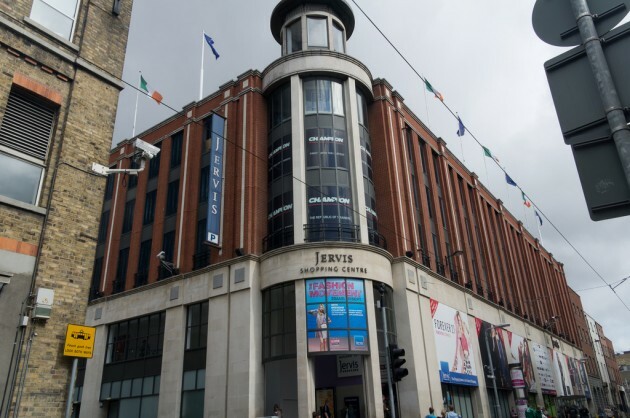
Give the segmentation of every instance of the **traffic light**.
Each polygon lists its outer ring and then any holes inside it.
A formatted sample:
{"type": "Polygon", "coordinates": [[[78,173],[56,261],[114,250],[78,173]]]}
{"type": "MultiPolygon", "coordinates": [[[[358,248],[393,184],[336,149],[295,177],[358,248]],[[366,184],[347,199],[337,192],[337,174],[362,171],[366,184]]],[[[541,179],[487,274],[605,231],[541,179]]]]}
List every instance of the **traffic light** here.
{"type": "Polygon", "coordinates": [[[395,344],[389,344],[389,350],[390,364],[392,375],[393,381],[396,382],[400,381],[400,380],[409,374],[408,369],[401,367],[407,361],[403,358],[405,355],[405,350],[399,347],[395,344]]]}

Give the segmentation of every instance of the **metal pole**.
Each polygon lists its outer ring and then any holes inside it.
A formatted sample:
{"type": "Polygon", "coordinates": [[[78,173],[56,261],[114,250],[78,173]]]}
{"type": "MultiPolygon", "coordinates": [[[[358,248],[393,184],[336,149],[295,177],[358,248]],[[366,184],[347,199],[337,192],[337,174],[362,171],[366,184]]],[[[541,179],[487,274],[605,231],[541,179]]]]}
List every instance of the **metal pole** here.
{"type": "Polygon", "coordinates": [[[623,108],[611,75],[602,47],[601,40],[598,36],[588,4],[586,0],[570,0],[577,24],[597,86],[604,109],[618,153],[628,186],[630,187],[630,131],[628,127],[623,108]]]}
{"type": "Polygon", "coordinates": [[[75,357],[73,360],[72,367],[70,383],[68,389],[68,393],[66,409],[65,418],[70,418],[72,411],[72,401],[77,372],[78,358],[75,357]]]}
{"type": "Polygon", "coordinates": [[[386,364],[386,368],[388,388],[391,418],[396,418],[396,411],[394,407],[393,390],[393,385],[391,373],[391,367],[389,353],[389,349],[387,322],[386,314],[384,304],[384,296],[385,290],[383,284],[379,289],[381,294],[380,305],[382,316],[384,337],[386,364]]]}
{"type": "Polygon", "coordinates": [[[491,352],[489,347],[488,338],[488,333],[496,327],[492,326],[484,333],[485,338],[485,342],[487,353],[489,363],[490,371],[492,374],[493,386],[494,392],[496,413],[495,418],[500,418],[500,407],[499,403],[497,386],[496,379],[496,375],[495,370],[493,366],[491,352]]]}

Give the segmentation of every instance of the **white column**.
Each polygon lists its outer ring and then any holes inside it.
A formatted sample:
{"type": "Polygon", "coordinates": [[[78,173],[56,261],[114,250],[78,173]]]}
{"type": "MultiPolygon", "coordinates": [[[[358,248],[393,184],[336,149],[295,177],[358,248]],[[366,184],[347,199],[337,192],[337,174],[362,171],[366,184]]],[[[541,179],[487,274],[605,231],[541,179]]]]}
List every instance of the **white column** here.
{"type": "Polygon", "coordinates": [[[83,386],[80,415],[81,418],[105,418],[107,415],[107,407],[101,408],[99,400],[100,395],[101,381],[104,365],[104,360],[107,344],[107,331],[108,329],[106,325],[97,326],[94,342],[93,358],[87,360],[86,368],[83,386]]]}
{"type": "Polygon", "coordinates": [[[364,366],[364,384],[366,412],[365,416],[380,418],[384,417],[382,398],[380,368],[376,320],[375,316],[380,314],[379,310],[374,310],[374,295],[372,282],[365,280],[365,290],[366,310],[374,313],[374,315],[368,315],[368,330],[370,351],[371,355],[365,359],[364,366]]]}
{"type": "Polygon", "coordinates": [[[306,189],[305,166],[304,121],[304,110],[302,84],[299,76],[295,75],[291,77],[291,91],[292,145],[293,194],[294,228],[294,240],[295,244],[303,243],[305,238],[303,226],[307,223],[307,210],[306,199],[307,193],[306,189]]]}
{"type": "Polygon", "coordinates": [[[162,364],[158,412],[158,418],[165,418],[176,417],[180,415],[183,372],[184,350],[186,327],[186,306],[178,306],[166,310],[164,339],[162,358],[162,364]]]}
{"type": "Polygon", "coordinates": [[[295,288],[296,328],[296,347],[297,375],[298,417],[310,417],[312,413],[316,409],[314,376],[312,369],[312,364],[308,357],[306,323],[306,311],[305,284],[304,280],[295,281],[295,288]]]}

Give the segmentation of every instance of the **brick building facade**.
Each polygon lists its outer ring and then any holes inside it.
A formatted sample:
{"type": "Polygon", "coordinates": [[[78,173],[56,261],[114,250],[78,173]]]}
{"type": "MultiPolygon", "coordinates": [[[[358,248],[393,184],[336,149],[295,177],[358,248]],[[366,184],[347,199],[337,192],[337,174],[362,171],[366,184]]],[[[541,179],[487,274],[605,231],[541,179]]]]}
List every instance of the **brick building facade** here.
{"type": "Polygon", "coordinates": [[[110,146],[119,92],[123,87],[121,78],[132,5],[131,1],[120,2],[111,0],[50,2],[45,0],[18,0],[0,3],[0,199],[0,274],[7,279],[0,293],[0,416],[40,416],[57,417],[64,416],[72,359],[62,356],[67,323],[83,323],[84,319],[103,195],[106,180],[90,171],[91,162],[105,162],[110,146]],[[35,296],[40,289],[53,289],[54,297],[50,319],[34,319],[35,296]]]}
{"type": "MultiPolygon", "coordinates": [[[[282,47],[282,56],[261,71],[247,71],[203,99],[137,136],[162,150],[137,178],[123,174],[108,177],[86,321],[97,328],[95,355],[79,378],[82,417],[136,416],[269,416],[278,403],[286,416],[308,416],[327,402],[336,416],[348,410],[360,410],[360,416],[383,417],[390,406],[380,399],[396,398],[392,405],[402,417],[417,416],[417,411],[452,403],[464,417],[491,416],[495,403],[505,415],[516,404],[507,367],[518,362],[528,383],[524,396],[531,405],[544,404],[552,416],[567,403],[589,401],[582,343],[587,325],[575,319],[580,297],[568,287],[563,267],[484,186],[422,122],[386,80],[374,78],[364,64],[346,54],[346,44],[356,24],[350,6],[342,0],[282,0],[271,13],[271,33],[282,47]],[[386,339],[406,349],[408,375],[390,393],[385,375],[386,339]],[[502,373],[496,401],[487,370],[489,356],[502,373]],[[509,323],[508,332],[496,328],[509,323]]],[[[110,155],[110,168],[132,168],[135,142],[126,139],[110,155]]]]}

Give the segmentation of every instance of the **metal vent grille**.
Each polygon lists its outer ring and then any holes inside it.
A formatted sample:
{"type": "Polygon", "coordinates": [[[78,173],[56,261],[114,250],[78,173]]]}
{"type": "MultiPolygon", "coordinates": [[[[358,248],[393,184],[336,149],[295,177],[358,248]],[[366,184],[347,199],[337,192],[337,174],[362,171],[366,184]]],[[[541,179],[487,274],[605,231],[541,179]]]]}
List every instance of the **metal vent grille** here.
{"type": "Polygon", "coordinates": [[[0,144],[25,154],[45,161],[47,154],[52,131],[55,113],[54,109],[43,105],[33,98],[23,94],[18,94],[13,90],[9,96],[4,117],[0,129],[0,144]]]}

